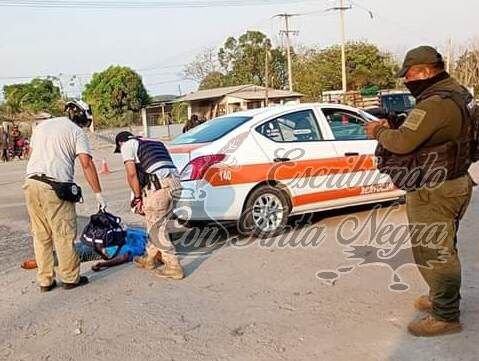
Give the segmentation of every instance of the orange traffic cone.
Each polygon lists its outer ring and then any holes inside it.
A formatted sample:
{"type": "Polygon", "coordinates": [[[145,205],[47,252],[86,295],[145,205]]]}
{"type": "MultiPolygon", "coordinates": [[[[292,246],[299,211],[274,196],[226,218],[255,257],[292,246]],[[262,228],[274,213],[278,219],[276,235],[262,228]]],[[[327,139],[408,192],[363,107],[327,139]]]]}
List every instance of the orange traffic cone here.
{"type": "Polygon", "coordinates": [[[100,169],[100,174],[103,175],[107,175],[111,174],[111,172],[109,168],[108,164],[104,158],[102,161],[102,163],[100,169]]]}

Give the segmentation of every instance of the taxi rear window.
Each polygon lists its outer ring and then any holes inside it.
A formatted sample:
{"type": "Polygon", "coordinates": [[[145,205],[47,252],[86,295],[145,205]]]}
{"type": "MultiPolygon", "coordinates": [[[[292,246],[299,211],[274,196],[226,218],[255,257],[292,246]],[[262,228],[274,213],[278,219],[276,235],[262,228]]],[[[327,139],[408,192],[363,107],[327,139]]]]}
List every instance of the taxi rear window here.
{"type": "Polygon", "coordinates": [[[208,143],[219,139],[225,135],[248,121],[252,119],[252,117],[240,116],[232,116],[230,117],[222,117],[208,121],[179,136],[172,141],[171,145],[179,145],[199,143],[208,143]]]}

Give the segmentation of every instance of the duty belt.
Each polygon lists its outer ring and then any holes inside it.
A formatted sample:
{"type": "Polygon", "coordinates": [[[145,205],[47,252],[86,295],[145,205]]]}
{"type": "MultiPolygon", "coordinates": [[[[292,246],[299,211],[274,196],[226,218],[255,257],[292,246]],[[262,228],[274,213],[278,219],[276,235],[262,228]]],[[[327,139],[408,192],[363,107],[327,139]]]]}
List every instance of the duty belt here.
{"type": "Polygon", "coordinates": [[[149,190],[158,190],[162,189],[161,183],[160,180],[156,174],[149,174],[147,175],[148,179],[148,183],[146,187],[149,190]]]}

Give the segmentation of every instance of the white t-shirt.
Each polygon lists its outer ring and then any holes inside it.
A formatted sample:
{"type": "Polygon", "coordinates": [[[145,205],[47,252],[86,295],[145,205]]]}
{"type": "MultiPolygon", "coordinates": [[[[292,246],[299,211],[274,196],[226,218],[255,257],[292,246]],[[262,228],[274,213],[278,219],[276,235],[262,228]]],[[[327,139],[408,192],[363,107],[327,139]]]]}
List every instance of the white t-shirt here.
{"type": "Polygon", "coordinates": [[[33,131],[32,137],[30,145],[33,151],[27,166],[26,175],[28,177],[35,175],[44,175],[60,182],[73,182],[74,176],[74,166],[75,158],[80,154],[86,154],[91,155],[91,151],[86,133],[78,126],[69,119],[65,117],[60,117],[45,120],[38,125],[33,131]]]}
{"type": "Polygon", "coordinates": [[[122,144],[121,148],[121,152],[122,158],[124,163],[128,161],[132,161],[137,164],[140,163],[138,156],[138,152],[139,144],[138,140],[134,139],[130,139],[122,144]]]}

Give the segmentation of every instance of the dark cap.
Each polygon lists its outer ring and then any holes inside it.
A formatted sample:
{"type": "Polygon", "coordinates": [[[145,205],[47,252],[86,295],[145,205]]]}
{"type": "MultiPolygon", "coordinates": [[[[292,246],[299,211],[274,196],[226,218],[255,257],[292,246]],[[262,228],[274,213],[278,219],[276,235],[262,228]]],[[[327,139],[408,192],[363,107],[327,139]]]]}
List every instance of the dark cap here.
{"type": "Polygon", "coordinates": [[[116,147],[114,151],[114,153],[119,153],[121,152],[121,148],[120,143],[125,142],[135,136],[130,132],[126,131],[121,131],[123,132],[118,133],[115,138],[116,147]]]}
{"type": "Polygon", "coordinates": [[[405,58],[401,69],[397,74],[398,77],[404,77],[411,66],[418,65],[423,65],[443,63],[443,58],[441,54],[437,50],[430,46],[421,46],[411,50],[407,53],[405,58]]]}

